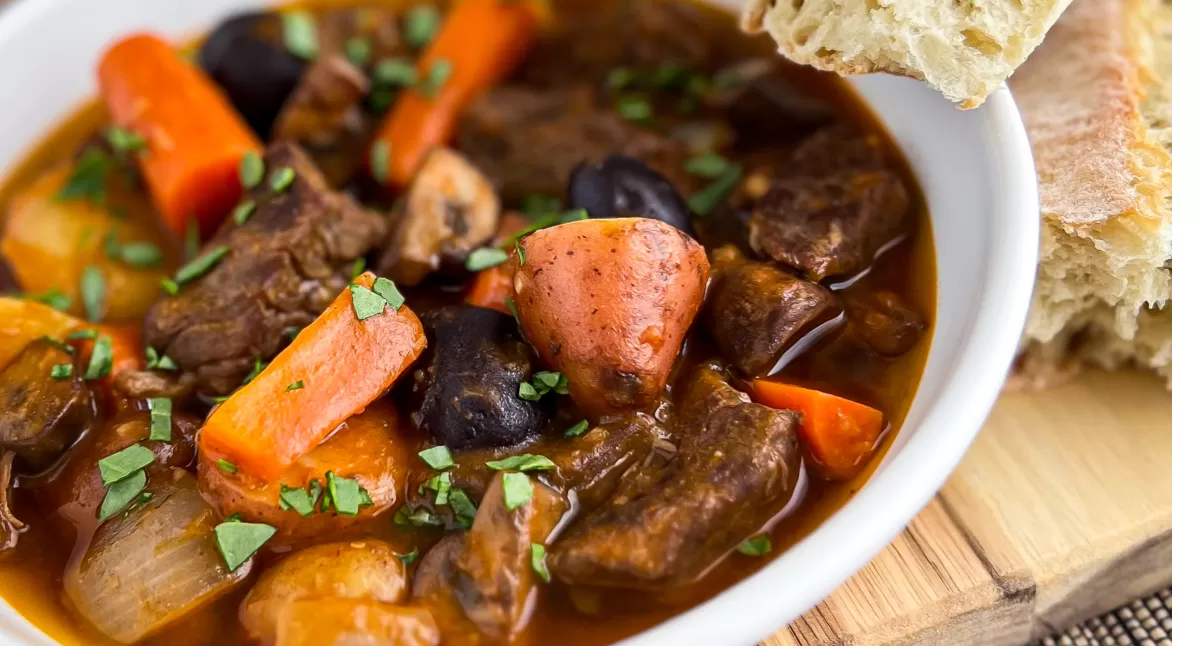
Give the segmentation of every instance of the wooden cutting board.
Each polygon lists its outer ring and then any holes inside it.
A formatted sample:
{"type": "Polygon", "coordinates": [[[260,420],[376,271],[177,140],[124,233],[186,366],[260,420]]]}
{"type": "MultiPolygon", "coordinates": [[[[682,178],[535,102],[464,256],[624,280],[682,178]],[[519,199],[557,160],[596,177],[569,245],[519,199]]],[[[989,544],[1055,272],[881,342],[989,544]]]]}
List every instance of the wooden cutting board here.
{"type": "Polygon", "coordinates": [[[1093,372],[1061,387],[1038,393],[1005,393],[960,467],[929,506],[882,553],[820,605],[764,642],[771,646],[883,645],[933,644],[987,646],[1018,645],[1058,631],[1165,586],[1171,578],[1171,393],[1153,376],[1130,372],[1113,374],[1093,372]]]}

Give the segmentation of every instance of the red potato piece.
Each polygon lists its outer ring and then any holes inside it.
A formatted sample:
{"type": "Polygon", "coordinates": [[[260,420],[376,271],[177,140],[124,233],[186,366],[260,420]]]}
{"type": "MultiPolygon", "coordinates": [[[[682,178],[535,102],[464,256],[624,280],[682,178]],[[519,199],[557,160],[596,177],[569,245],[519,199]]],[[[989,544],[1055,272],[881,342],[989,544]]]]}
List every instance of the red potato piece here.
{"type": "Polygon", "coordinates": [[[417,607],[404,607],[368,600],[336,599],[307,599],[290,602],[282,609],[275,633],[274,646],[327,646],[331,645],[368,646],[434,646],[440,643],[439,631],[429,610],[417,607]]]}
{"type": "Polygon", "coordinates": [[[321,544],[292,553],[266,571],[254,585],[242,602],[240,609],[240,621],[253,638],[266,641],[275,631],[277,622],[287,605],[295,600],[327,597],[341,599],[362,599],[393,603],[400,601],[407,589],[406,569],[388,543],[379,539],[321,544]]]}
{"type": "Polygon", "coordinates": [[[662,222],[641,217],[575,221],[535,232],[522,240],[525,260],[514,275],[515,305],[524,334],[547,363],[567,376],[572,399],[593,414],[650,405],[660,394],[685,337],[702,301],[710,267],[703,248],[689,236],[662,222]]]}
{"type": "Polygon", "coordinates": [[[198,472],[202,494],[226,516],[238,513],[243,521],[267,523],[278,530],[271,543],[275,545],[296,545],[318,537],[331,536],[376,517],[389,513],[400,495],[412,456],[398,436],[399,417],[393,405],[384,400],[373,402],[364,412],[343,422],[327,440],[302,457],[279,476],[265,481],[241,470],[231,474],[202,451],[198,472]],[[368,492],[373,504],[360,507],[357,515],[338,515],[331,505],[324,513],[318,509],[306,517],[294,510],[283,510],[279,503],[282,486],[308,488],[311,480],[318,480],[324,489],[329,470],[339,477],[353,478],[368,492]]]}

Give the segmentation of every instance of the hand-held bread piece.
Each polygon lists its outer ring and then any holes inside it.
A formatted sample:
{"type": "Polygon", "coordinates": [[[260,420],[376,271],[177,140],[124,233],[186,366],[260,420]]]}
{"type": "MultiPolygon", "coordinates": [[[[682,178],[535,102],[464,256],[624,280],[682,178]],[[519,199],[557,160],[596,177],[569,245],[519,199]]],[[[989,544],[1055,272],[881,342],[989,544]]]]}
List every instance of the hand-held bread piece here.
{"type": "Polygon", "coordinates": [[[1151,10],[1165,11],[1169,30],[1169,11],[1155,0],[1081,0],[1071,7],[1041,46],[1012,79],[1012,88],[1030,137],[1039,176],[1043,223],[1041,264],[1024,342],[1026,350],[1020,369],[1023,380],[1037,385],[1060,370],[1069,352],[1111,367],[1131,360],[1170,376],[1171,157],[1164,145],[1169,146],[1169,50],[1158,54],[1146,46],[1151,42],[1151,10]]]}
{"type": "Polygon", "coordinates": [[[702,301],[710,267],[703,248],[695,240],[666,223],[644,218],[579,220],[534,232],[519,243],[517,258],[526,258],[514,274],[515,308],[523,332],[547,364],[567,375],[571,398],[587,410],[602,413],[648,405],[663,391],[671,367],[702,301]]]}
{"type": "Polygon", "coordinates": [[[921,79],[964,108],[975,108],[994,92],[1033,51],[1071,0],[1028,0],[1019,3],[1006,0],[978,0],[970,3],[947,0],[905,1],[881,3],[864,0],[749,0],[743,15],[743,29],[754,32],[767,30],[776,41],[781,52],[793,61],[845,75],[885,72],[921,79]]]}

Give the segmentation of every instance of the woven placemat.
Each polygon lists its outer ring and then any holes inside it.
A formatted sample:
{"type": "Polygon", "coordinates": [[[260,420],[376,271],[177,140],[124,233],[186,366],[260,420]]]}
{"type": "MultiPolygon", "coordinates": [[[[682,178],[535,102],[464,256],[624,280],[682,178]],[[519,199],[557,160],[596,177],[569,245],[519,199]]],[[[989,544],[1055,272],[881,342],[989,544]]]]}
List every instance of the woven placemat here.
{"type": "Polygon", "coordinates": [[[1172,642],[1172,591],[1169,587],[1152,596],[1135,601],[1125,606],[1075,626],[1055,637],[1047,637],[1038,642],[1034,642],[1029,646],[1170,646],[1172,642]]]}

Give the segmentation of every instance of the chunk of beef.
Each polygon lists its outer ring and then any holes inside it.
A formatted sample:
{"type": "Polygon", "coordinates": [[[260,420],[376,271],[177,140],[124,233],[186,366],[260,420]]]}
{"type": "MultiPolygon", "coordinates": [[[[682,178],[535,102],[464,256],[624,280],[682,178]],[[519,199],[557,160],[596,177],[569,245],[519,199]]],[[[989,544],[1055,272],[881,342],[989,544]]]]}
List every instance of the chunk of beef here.
{"type": "Polygon", "coordinates": [[[530,88],[508,86],[499,88],[476,101],[465,116],[459,132],[459,149],[493,181],[505,199],[518,200],[531,194],[562,195],[566,188],[572,171],[581,162],[599,163],[610,154],[617,153],[644,162],[687,194],[696,182],[681,169],[688,152],[683,144],[632,124],[614,112],[599,107],[588,90],[541,91],[530,88]]]}
{"type": "Polygon", "coordinates": [[[286,190],[276,193],[266,180],[249,194],[258,206],[243,226],[229,221],[201,253],[227,246],[229,252],[205,274],[183,286],[177,295],[161,298],[146,315],[143,338],[148,345],[172,358],[184,373],[194,373],[200,394],[227,395],[242,383],[257,359],[269,359],[288,343],[287,328],[307,326],[347,286],[355,259],[367,253],[385,233],[383,219],[362,209],[352,198],[332,192],[306,155],[294,144],[282,143],[269,146],[266,155],[267,178],[283,168],[291,168],[296,176],[286,190]]]}
{"type": "Polygon", "coordinates": [[[726,371],[715,363],[699,366],[689,380],[679,406],[681,418],[679,455],[657,484],[637,496],[613,503],[577,520],[551,548],[550,569],[560,581],[573,585],[653,589],[675,586],[692,581],[741,542],[757,532],[784,506],[797,481],[801,465],[798,435],[799,416],[794,412],[777,410],[755,404],[731,386],[726,371]]]}
{"type": "Polygon", "coordinates": [[[461,155],[447,148],[438,147],[429,153],[413,181],[406,199],[396,202],[392,229],[380,261],[383,273],[405,286],[416,285],[430,273],[449,265],[461,264],[472,250],[488,241],[496,232],[500,216],[500,201],[488,179],[461,155]]]}
{"type": "Polygon", "coordinates": [[[756,203],[749,225],[750,244],[758,252],[799,270],[812,280],[822,280],[828,277],[853,275],[869,267],[878,251],[885,245],[906,233],[909,223],[910,196],[900,175],[887,167],[879,138],[858,134],[848,126],[838,126],[818,133],[801,144],[790,164],[779,172],[767,193],[756,203]]]}
{"type": "Polygon", "coordinates": [[[196,385],[196,376],[190,372],[182,375],[156,370],[140,370],[128,369],[113,376],[113,387],[119,393],[131,399],[141,399],[164,398],[175,400],[184,400],[194,393],[196,385]]]}
{"type": "MultiPolygon", "coordinates": [[[[497,473],[486,464],[519,454],[541,455],[555,463],[556,470],[538,473],[541,478],[560,492],[572,492],[582,508],[594,508],[608,498],[630,469],[645,462],[649,458],[656,439],[666,433],[651,416],[637,412],[593,427],[580,437],[545,436],[536,442],[518,447],[477,449],[454,452],[455,468],[453,472],[453,484],[462,489],[475,501],[482,497],[492,476],[497,473]]],[[[421,466],[410,477],[410,488],[435,475],[434,470],[421,466]]]]}
{"type": "Polygon", "coordinates": [[[580,164],[571,173],[567,192],[569,208],[584,208],[592,218],[641,217],[659,220],[695,237],[689,207],[672,184],[662,176],[638,160],[621,155],[609,155],[602,163],[595,165],[587,163],[580,164]]]}
{"type": "Polygon", "coordinates": [[[733,246],[725,246],[714,254],[714,279],[708,294],[710,306],[709,317],[712,334],[723,356],[746,376],[757,376],[771,370],[790,354],[789,349],[801,350],[797,344],[809,338],[808,334],[839,315],[840,311],[832,294],[819,284],[801,279],[771,264],[747,260],[733,246]]]}
{"type": "MultiPolygon", "coordinates": [[[[467,533],[448,536],[425,557],[417,571],[413,595],[433,612],[441,628],[455,632],[460,631],[503,643],[511,643],[523,629],[533,609],[537,576],[532,567],[532,543],[544,544],[567,509],[566,499],[539,482],[533,482],[533,496],[528,502],[511,511],[507,509],[502,476],[497,474],[491,481],[481,502],[473,525],[467,533]]],[[[448,643],[467,643],[448,638],[448,643]]]]}
{"type": "Polygon", "coordinates": [[[724,111],[736,134],[736,145],[740,150],[752,151],[788,144],[834,121],[837,114],[829,103],[789,76],[798,73],[780,58],[750,58],[722,70],[721,77],[735,79],[733,83],[710,96],[709,102],[724,111]]]}
{"type": "Polygon", "coordinates": [[[421,318],[434,349],[432,361],[420,380],[427,385],[415,421],[420,430],[429,434],[435,442],[456,449],[513,446],[539,436],[547,423],[550,397],[536,402],[518,397],[520,382],[531,380],[533,369],[533,349],[521,340],[513,317],[490,309],[467,306],[457,306],[434,310],[421,318]]]}
{"type": "Polygon", "coordinates": [[[878,290],[864,296],[852,295],[847,298],[847,310],[854,332],[877,353],[886,357],[896,357],[908,352],[919,340],[925,328],[925,321],[920,314],[906,306],[898,294],[886,290],[878,290]]]}
{"type": "Polygon", "coordinates": [[[283,107],[273,127],[272,139],[276,141],[293,141],[302,145],[329,182],[335,186],[344,186],[358,170],[366,153],[372,128],[368,117],[361,104],[370,88],[370,82],[364,73],[338,53],[324,54],[311,64],[283,107]]]}
{"type": "Polygon", "coordinates": [[[73,357],[61,346],[47,339],[38,339],[28,344],[0,373],[0,450],[13,452],[20,457],[25,467],[35,471],[50,467],[72,445],[94,418],[93,402],[81,372],[73,367],[73,357]],[[71,373],[59,378],[51,375],[56,365],[66,365],[71,373]]]}

